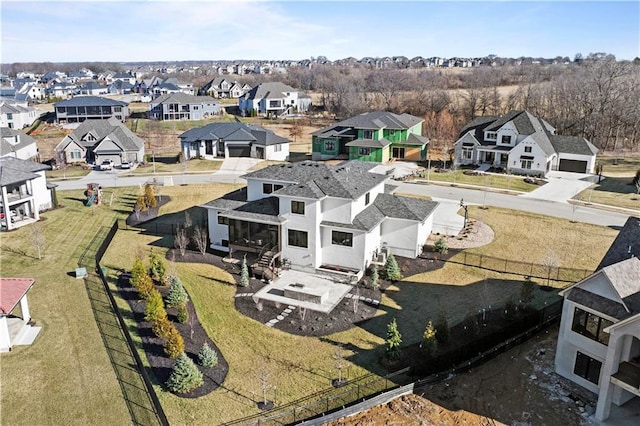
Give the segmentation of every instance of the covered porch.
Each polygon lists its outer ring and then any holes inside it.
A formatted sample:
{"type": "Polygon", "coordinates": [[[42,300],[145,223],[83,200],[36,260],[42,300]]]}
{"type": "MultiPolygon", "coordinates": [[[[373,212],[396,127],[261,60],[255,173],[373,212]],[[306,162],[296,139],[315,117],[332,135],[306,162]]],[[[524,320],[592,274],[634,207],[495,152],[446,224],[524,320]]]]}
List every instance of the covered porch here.
{"type": "Polygon", "coordinates": [[[8,352],[16,345],[31,345],[40,331],[41,327],[34,327],[31,318],[27,297],[27,293],[31,288],[35,281],[29,278],[0,278],[0,352],[8,352]]]}
{"type": "Polygon", "coordinates": [[[489,148],[485,147],[481,147],[476,150],[477,155],[476,159],[476,163],[483,164],[488,164],[494,167],[500,167],[506,169],[508,164],[509,150],[510,152],[511,148],[503,147],[493,147],[489,148]]]}

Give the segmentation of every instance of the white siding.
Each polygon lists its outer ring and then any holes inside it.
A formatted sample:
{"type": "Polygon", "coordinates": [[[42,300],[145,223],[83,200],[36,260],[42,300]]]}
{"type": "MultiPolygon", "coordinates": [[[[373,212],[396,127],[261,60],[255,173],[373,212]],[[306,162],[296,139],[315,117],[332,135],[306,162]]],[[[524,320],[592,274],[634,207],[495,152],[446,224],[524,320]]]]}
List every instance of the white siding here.
{"type": "Polygon", "coordinates": [[[526,174],[546,174],[547,161],[547,157],[545,153],[531,137],[527,137],[510,151],[508,161],[508,168],[511,172],[526,174]],[[521,166],[521,156],[533,157],[531,169],[523,169],[521,166]],[[525,152],[525,147],[531,147],[531,152],[525,152]]]}
{"type": "Polygon", "coordinates": [[[351,218],[351,204],[350,200],[328,197],[322,200],[322,220],[332,222],[345,223],[347,218],[351,218]]]}
{"type": "Polygon", "coordinates": [[[45,171],[39,171],[34,173],[40,176],[39,177],[31,181],[33,194],[34,198],[35,207],[40,211],[46,210],[52,208],[51,191],[47,188],[46,183],[45,171]]]}
{"type": "Polygon", "coordinates": [[[419,228],[417,222],[399,219],[388,218],[382,223],[381,232],[381,242],[385,243],[391,253],[399,256],[415,258],[417,256],[419,228]]]}
{"type": "Polygon", "coordinates": [[[316,201],[298,199],[305,202],[305,215],[290,214],[290,198],[281,197],[280,202],[280,214],[288,219],[286,223],[282,225],[282,257],[290,260],[292,268],[307,271],[311,271],[320,266],[321,260],[321,239],[319,233],[320,202],[316,201]],[[308,240],[308,248],[303,248],[289,245],[288,236],[289,229],[307,232],[308,240]]]}
{"type": "Polygon", "coordinates": [[[290,147],[289,143],[278,144],[280,151],[275,151],[276,145],[272,145],[266,146],[265,153],[265,159],[275,161],[286,161],[289,159],[290,147]]]}
{"type": "Polygon", "coordinates": [[[357,233],[352,230],[329,227],[321,227],[322,264],[335,265],[360,270],[364,268],[366,241],[366,234],[361,232],[357,233]],[[353,234],[353,243],[352,247],[332,244],[332,231],[348,232],[353,234]]]}
{"type": "Polygon", "coordinates": [[[218,218],[219,210],[217,209],[207,208],[209,232],[210,247],[219,250],[224,250],[222,247],[222,240],[229,240],[228,226],[218,224],[218,218]]]}

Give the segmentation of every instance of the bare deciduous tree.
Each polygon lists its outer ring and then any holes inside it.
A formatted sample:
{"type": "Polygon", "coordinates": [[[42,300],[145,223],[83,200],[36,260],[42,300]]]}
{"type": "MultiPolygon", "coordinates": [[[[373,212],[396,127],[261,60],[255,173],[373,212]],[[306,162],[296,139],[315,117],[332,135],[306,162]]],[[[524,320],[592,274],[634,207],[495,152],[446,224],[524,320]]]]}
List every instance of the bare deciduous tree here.
{"type": "Polygon", "coordinates": [[[560,259],[556,252],[552,249],[547,252],[547,253],[543,259],[542,263],[546,270],[547,274],[547,283],[549,283],[551,275],[554,269],[558,268],[559,263],[560,259]]]}
{"type": "Polygon", "coordinates": [[[42,259],[44,248],[46,243],[46,239],[43,228],[39,222],[37,222],[31,225],[31,238],[33,243],[37,250],[38,255],[38,259],[42,259]]]}
{"type": "Polygon", "coordinates": [[[205,255],[207,247],[207,243],[208,239],[207,232],[205,228],[200,226],[196,226],[194,230],[193,236],[192,238],[199,251],[203,255],[205,255]]]}
{"type": "Polygon", "coordinates": [[[186,230],[183,226],[177,226],[176,233],[174,240],[174,246],[179,249],[181,256],[185,256],[187,246],[189,241],[186,230]]]}

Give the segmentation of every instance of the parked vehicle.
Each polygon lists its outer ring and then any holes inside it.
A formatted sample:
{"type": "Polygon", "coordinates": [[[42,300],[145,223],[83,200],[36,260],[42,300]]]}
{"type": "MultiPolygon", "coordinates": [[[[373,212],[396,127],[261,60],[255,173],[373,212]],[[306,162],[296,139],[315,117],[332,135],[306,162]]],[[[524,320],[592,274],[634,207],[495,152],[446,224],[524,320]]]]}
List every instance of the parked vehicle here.
{"type": "Polygon", "coordinates": [[[113,161],[111,160],[105,160],[99,165],[99,169],[102,170],[112,170],[113,168],[113,161]]]}
{"type": "Polygon", "coordinates": [[[120,168],[123,169],[131,169],[132,167],[132,163],[126,160],[123,160],[120,165],[120,168]]]}

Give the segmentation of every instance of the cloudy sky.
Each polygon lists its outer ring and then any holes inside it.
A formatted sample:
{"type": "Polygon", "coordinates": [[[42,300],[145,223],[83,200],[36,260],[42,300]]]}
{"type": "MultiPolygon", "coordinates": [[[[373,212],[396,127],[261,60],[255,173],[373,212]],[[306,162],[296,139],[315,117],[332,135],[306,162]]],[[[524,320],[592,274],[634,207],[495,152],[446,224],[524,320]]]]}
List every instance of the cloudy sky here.
{"type": "Polygon", "coordinates": [[[1,62],[151,61],[237,59],[303,59],[322,55],[331,60],[348,57],[381,56],[453,56],[472,57],[492,54],[508,57],[532,56],[537,57],[573,56],[577,53],[604,52],[615,54],[618,59],[632,59],[640,55],[640,2],[636,0],[618,1],[442,1],[256,1],[187,0],[105,1],[52,0],[44,2],[1,0],[1,62]]]}

